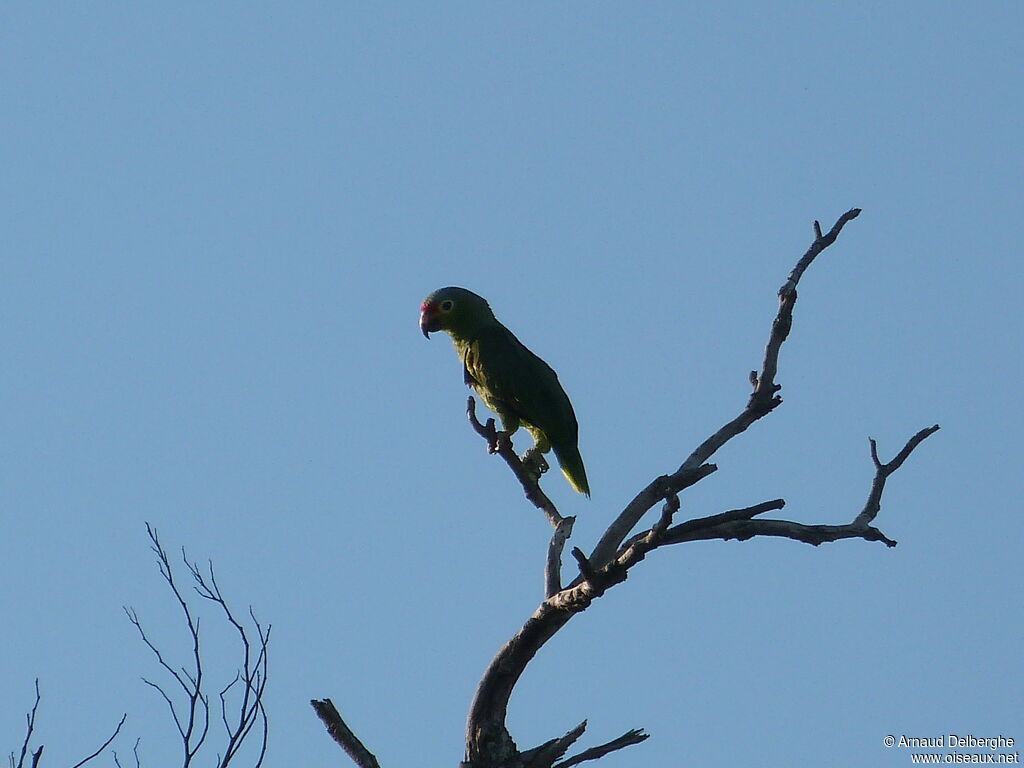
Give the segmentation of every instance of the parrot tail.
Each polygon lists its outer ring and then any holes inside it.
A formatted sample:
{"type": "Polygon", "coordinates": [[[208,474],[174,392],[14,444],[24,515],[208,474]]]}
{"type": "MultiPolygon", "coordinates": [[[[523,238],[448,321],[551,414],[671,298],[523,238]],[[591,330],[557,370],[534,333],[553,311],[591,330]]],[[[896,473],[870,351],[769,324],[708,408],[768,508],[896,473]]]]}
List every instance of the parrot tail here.
{"type": "Polygon", "coordinates": [[[559,462],[562,471],[570,485],[578,492],[590,498],[590,491],[583,460],[576,445],[568,445],[556,446],[552,445],[553,450],[559,462]]]}

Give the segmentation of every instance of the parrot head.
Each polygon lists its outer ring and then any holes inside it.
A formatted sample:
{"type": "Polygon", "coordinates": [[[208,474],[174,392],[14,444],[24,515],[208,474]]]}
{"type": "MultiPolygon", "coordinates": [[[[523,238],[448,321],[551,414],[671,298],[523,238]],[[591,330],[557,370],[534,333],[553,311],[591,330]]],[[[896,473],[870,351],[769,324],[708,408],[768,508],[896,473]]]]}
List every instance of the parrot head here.
{"type": "Polygon", "coordinates": [[[494,315],[485,299],[469,290],[457,287],[445,287],[433,292],[422,302],[419,322],[422,333],[428,339],[431,332],[444,331],[454,336],[470,335],[482,324],[494,319],[494,315]]]}

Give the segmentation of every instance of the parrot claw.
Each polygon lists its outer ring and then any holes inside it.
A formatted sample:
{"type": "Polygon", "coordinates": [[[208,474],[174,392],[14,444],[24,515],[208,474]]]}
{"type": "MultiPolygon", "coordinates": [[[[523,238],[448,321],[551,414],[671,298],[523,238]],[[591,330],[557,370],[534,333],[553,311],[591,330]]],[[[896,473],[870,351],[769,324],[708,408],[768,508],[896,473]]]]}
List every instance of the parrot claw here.
{"type": "Polygon", "coordinates": [[[523,456],[522,461],[526,470],[536,477],[538,481],[542,475],[548,471],[550,467],[542,453],[534,448],[530,448],[523,456]]]}

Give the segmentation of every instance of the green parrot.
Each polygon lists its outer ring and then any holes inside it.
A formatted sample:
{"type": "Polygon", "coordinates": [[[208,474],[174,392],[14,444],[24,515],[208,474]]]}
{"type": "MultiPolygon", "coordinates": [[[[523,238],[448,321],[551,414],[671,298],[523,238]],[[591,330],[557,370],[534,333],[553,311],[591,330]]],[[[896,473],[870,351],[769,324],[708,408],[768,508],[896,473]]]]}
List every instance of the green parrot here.
{"type": "Polygon", "coordinates": [[[553,369],[523,345],[510,330],[497,320],[486,300],[471,291],[457,287],[445,287],[430,294],[421,305],[420,328],[427,339],[431,332],[444,331],[450,335],[464,366],[464,380],[500,418],[504,429],[511,434],[522,424],[536,441],[527,458],[537,457],[546,469],[546,465],[541,455],[553,449],[566,479],[576,491],[590,497],[590,492],[583,461],[578,449],[578,425],[573,408],[553,369]]]}

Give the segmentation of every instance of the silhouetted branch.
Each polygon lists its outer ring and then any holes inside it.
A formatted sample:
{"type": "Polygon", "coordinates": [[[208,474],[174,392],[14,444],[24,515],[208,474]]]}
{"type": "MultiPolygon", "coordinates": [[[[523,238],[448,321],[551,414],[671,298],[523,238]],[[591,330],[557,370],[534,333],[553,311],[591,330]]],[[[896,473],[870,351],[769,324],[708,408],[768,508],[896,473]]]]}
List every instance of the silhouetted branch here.
{"type": "MultiPolygon", "coordinates": [[[[669,492],[678,492],[693,484],[717,469],[715,465],[706,463],[725,443],[740,434],[756,421],[769,413],[783,402],[778,393],[782,386],[775,383],[781,347],[792,327],[792,316],[797,297],[797,285],[804,272],[818,254],[833,243],[844,226],[861,213],[860,209],[854,208],[842,215],[826,235],[818,235],[807,251],[800,259],[779,291],[779,309],[773,322],[762,365],[761,373],[751,372],[752,393],[744,410],[736,417],[724,425],[696,448],[673,474],[656,478],[627,505],[601,538],[590,557],[591,561],[600,564],[607,562],[646,512],[669,492]]],[[[816,223],[816,234],[820,232],[820,226],[816,223]]]]}
{"type": "Polygon", "coordinates": [[[784,501],[778,500],[747,509],[687,522],[670,528],[667,532],[664,543],[671,544],[697,540],[720,539],[746,540],[755,536],[770,536],[788,538],[814,545],[851,538],[859,538],[869,541],[879,541],[890,547],[896,546],[897,542],[887,537],[878,529],[870,525],[879,511],[882,492],[886,478],[898,469],[914,449],[926,438],[938,430],[939,426],[935,425],[915,433],[892,461],[886,464],[879,463],[875,441],[871,439],[871,451],[876,473],[868,499],[863,509],[851,523],[843,525],[807,525],[790,521],[767,519],[752,519],[756,514],[783,507],[784,501]]]}
{"type": "Polygon", "coordinates": [[[521,761],[525,768],[551,768],[554,762],[564,755],[567,750],[572,746],[586,730],[588,721],[584,721],[561,737],[553,739],[538,747],[530,750],[524,751],[521,756],[521,761]]]}
{"type": "Polygon", "coordinates": [[[549,597],[562,589],[561,578],[562,553],[566,543],[571,534],[576,517],[567,517],[562,519],[556,528],[550,541],[547,555],[545,573],[545,597],[549,597]]]}
{"type": "MultiPolygon", "coordinates": [[[[22,745],[17,763],[15,763],[14,752],[10,753],[9,759],[11,768],[24,768],[26,755],[27,757],[30,742],[35,726],[35,721],[41,697],[38,677],[35,682],[35,700],[31,710],[26,716],[26,721],[27,725],[25,738],[22,745]]],[[[36,752],[32,754],[32,768],[37,766],[43,750],[42,744],[36,752]]]]}
{"type": "MultiPolygon", "coordinates": [[[[233,679],[219,691],[220,717],[227,741],[222,754],[218,753],[215,765],[219,768],[226,768],[236,757],[256,725],[260,724],[260,744],[252,764],[254,768],[261,766],[267,751],[268,721],[263,702],[268,673],[269,624],[264,630],[250,607],[249,616],[255,629],[256,638],[251,638],[245,626],[236,619],[221,591],[211,561],[205,574],[195,562],[189,561],[183,548],[182,559],[192,578],[194,589],[199,596],[219,606],[227,622],[236,632],[241,647],[242,665],[233,679]],[[238,704],[231,707],[228,694],[239,684],[238,704]]],[[[170,588],[183,613],[190,637],[192,665],[174,668],[145,631],[134,609],[125,607],[125,613],[159,664],[181,688],[185,701],[180,712],[171,695],[159,684],[143,677],[143,682],[156,690],[167,704],[180,737],[183,751],[183,768],[190,766],[207,740],[210,724],[210,707],[200,642],[200,623],[177,583],[167,554],[160,542],[156,531],[147,523],[146,527],[161,575],[170,588]]]]}
{"type": "MultiPolygon", "coordinates": [[[[17,761],[13,752],[9,756],[9,763],[12,768],[25,768],[25,760],[27,756],[32,758],[28,768],[38,768],[45,745],[41,745],[29,755],[29,746],[35,727],[35,722],[41,697],[38,678],[35,683],[36,697],[31,711],[26,717],[27,724],[26,733],[17,761]]],[[[99,756],[114,740],[118,735],[127,718],[127,714],[124,714],[111,736],[97,749],[91,754],[75,764],[72,768],[80,768],[99,756]]]]}
{"type": "Polygon", "coordinates": [[[121,719],[112,735],[94,752],[90,755],[74,765],[72,768],[79,768],[98,756],[112,743],[119,733],[127,718],[127,714],[124,714],[121,719]]]}
{"type": "Polygon", "coordinates": [[[518,752],[505,724],[509,699],[516,683],[529,662],[543,645],[576,614],[581,612],[613,585],[625,580],[628,570],[659,545],[679,506],[678,499],[671,497],[664,505],[663,514],[654,528],[634,540],[613,563],[598,569],[576,548],[573,552],[582,573],[574,584],[547,598],[521,628],[502,648],[490,663],[477,688],[468,716],[466,763],[473,766],[499,766],[514,765],[518,752]]]}
{"type": "Polygon", "coordinates": [[[869,438],[872,461],[877,469],[870,493],[863,509],[854,521],[854,525],[866,527],[875,518],[881,507],[881,498],[887,478],[900,467],[918,445],[929,436],[940,429],[938,424],[920,431],[912,437],[894,459],[886,464],[881,463],[878,457],[876,440],[869,438]]]}
{"type": "Polygon", "coordinates": [[[496,453],[504,459],[520,483],[528,500],[544,513],[551,525],[555,529],[549,545],[545,571],[545,597],[549,596],[561,589],[561,557],[566,541],[570,537],[575,519],[574,517],[562,517],[553,503],[539,486],[540,475],[532,472],[524,461],[516,454],[509,433],[496,430],[495,421],[492,417],[483,424],[477,419],[475,399],[470,395],[467,400],[467,416],[475,431],[487,441],[489,452],[496,453]]]}
{"type": "MultiPolygon", "coordinates": [[[[135,768],[141,768],[141,761],[138,749],[141,739],[137,738],[133,748],[133,755],[135,768]]],[[[113,760],[117,768],[123,768],[116,751],[112,751],[113,760]]]]}
{"type": "Polygon", "coordinates": [[[226,765],[234,757],[257,722],[262,724],[262,734],[260,751],[255,766],[261,766],[266,751],[268,730],[267,717],[262,703],[267,677],[267,649],[270,637],[270,627],[263,629],[250,606],[249,617],[256,630],[258,642],[254,657],[249,636],[244,626],[236,620],[218,586],[212,562],[208,562],[208,577],[204,576],[196,563],[184,560],[196,584],[196,590],[200,596],[220,606],[228,622],[235,630],[238,635],[243,652],[243,666],[232,681],[218,694],[221,704],[221,719],[228,737],[228,741],[221,764],[226,765]],[[241,698],[233,719],[230,723],[226,695],[239,681],[242,685],[241,698]]]}
{"type": "Polygon", "coordinates": [[[330,699],[318,700],[313,699],[310,703],[326,727],[330,735],[344,750],[360,768],[380,768],[377,758],[367,749],[346,724],[330,699]]]}
{"type": "Polygon", "coordinates": [[[649,734],[644,733],[642,729],[635,729],[614,740],[602,745],[588,749],[574,756],[556,764],[553,768],[566,768],[590,760],[597,759],[617,750],[640,743],[649,738],[649,734]]]}

